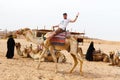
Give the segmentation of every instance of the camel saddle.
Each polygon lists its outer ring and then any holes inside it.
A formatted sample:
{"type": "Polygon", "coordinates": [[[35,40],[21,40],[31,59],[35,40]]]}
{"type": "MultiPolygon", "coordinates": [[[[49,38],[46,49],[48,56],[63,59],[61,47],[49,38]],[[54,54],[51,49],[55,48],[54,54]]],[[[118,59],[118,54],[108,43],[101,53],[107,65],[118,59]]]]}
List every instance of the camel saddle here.
{"type": "Polygon", "coordinates": [[[64,46],[65,44],[65,39],[70,37],[70,32],[66,31],[68,32],[63,32],[58,34],[51,38],[51,44],[60,46],[64,46]]]}

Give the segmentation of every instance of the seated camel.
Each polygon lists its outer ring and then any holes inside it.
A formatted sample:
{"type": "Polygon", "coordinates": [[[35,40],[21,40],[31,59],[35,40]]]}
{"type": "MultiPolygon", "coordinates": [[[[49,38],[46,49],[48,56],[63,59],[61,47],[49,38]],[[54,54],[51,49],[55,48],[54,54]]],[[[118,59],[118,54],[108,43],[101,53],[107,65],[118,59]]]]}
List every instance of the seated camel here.
{"type": "Polygon", "coordinates": [[[110,53],[109,56],[110,54],[111,64],[109,64],[114,66],[115,65],[120,67],[120,53],[119,52],[115,53],[115,51],[108,52],[110,53]]]}
{"type": "Polygon", "coordinates": [[[29,55],[28,55],[30,52],[31,51],[27,48],[29,47],[25,47],[22,51],[21,48],[21,44],[19,43],[17,43],[15,44],[16,48],[17,54],[23,57],[29,57],[29,55]]]}
{"type": "Polygon", "coordinates": [[[102,50],[96,50],[98,51],[94,51],[93,54],[93,61],[101,61],[106,62],[110,62],[109,56],[106,54],[102,52],[100,51],[102,50]]]}
{"type": "MultiPolygon", "coordinates": [[[[16,43],[16,48],[18,55],[28,58],[26,57],[29,57],[35,60],[38,60],[40,55],[42,51],[42,47],[38,45],[36,49],[33,50],[33,48],[32,44],[28,47],[27,47],[23,49],[25,50],[21,51],[21,44],[20,43],[16,43]]],[[[57,62],[62,63],[66,62],[66,58],[65,55],[59,52],[56,52],[57,62]]],[[[44,61],[47,62],[53,62],[54,61],[50,53],[49,52],[48,50],[44,56],[44,61]]]]}

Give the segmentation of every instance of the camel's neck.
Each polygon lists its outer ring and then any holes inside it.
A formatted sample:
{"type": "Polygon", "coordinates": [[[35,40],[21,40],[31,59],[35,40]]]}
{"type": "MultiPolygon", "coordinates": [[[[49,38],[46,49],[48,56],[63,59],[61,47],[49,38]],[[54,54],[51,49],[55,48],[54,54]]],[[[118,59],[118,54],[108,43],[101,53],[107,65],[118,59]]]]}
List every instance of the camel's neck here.
{"type": "Polygon", "coordinates": [[[73,37],[71,37],[70,42],[70,52],[72,53],[76,53],[77,51],[78,45],[77,40],[73,37]]]}

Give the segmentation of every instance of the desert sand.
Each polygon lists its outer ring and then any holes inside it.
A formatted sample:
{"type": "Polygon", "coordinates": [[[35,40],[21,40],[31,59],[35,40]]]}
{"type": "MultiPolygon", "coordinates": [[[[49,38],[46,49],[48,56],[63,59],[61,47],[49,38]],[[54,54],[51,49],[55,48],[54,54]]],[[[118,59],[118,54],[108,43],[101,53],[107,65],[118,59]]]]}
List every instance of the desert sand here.
{"type": "MultiPolygon", "coordinates": [[[[67,62],[65,63],[58,63],[58,71],[57,75],[54,71],[54,63],[52,62],[42,62],[42,63],[39,70],[36,69],[38,62],[33,60],[29,58],[23,58],[17,55],[16,50],[15,53],[14,59],[6,59],[5,55],[6,55],[6,45],[7,40],[1,39],[0,42],[0,80],[120,80],[120,67],[114,66],[109,66],[110,63],[98,62],[91,62],[84,60],[83,67],[83,71],[84,75],[82,76],[80,76],[79,71],[79,64],[76,68],[72,74],[68,74],[67,72],[71,69],[73,63],[72,58],[69,53],[67,53],[64,51],[63,51],[67,58],[67,62]]],[[[100,49],[106,53],[107,54],[109,54],[109,51],[116,50],[120,50],[120,43],[118,42],[105,41],[99,40],[95,40],[95,47],[96,49],[100,49]]],[[[14,41],[19,42],[22,44],[22,48],[27,45],[33,44],[35,48],[36,46],[36,45],[23,39],[17,39],[14,41]]],[[[85,54],[89,45],[89,41],[86,40],[84,44],[85,45],[80,45],[78,46],[82,47],[84,54],[85,54]]]]}

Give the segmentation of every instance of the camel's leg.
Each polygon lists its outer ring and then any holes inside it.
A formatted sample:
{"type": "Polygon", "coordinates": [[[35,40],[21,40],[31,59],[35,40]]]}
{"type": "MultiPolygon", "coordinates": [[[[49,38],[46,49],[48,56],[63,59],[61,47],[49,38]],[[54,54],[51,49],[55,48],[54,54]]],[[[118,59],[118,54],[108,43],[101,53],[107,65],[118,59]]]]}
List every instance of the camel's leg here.
{"type": "Polygon", "coordinates": [[[74,65],[72,69],[71,68],[70,72],[71,74],[73,70],[74,70],[78,63],[76,56],[73,54],[70,55],[72,56],[74,61],[74,65]]]}
{"type": "Polygon", "coordinates": [[[83,59],[84,59],[84,55],[82,49],[83,48],[78,48],[78,52],[83,59]]]}
{"type": "Polygon", "coordinates": [[[43,58],[46,51],[46,49],[44,48],[42,53],[41,54],[39,58],[39,62],[37,68],[38,69],[39,69],[41,62],[42,57],[43,58]]]}
{"type": "Polygon", "coordinates": [[[77,54],[75,55],[78,60],[80,61],[80,74],[83,75],[82,69],[83,61],[81,57],[77,54]]]}
{"type": "Polygon", "coordinates": [[[55,72],[57,72],[57,60],[54,49],[51,45],[49,48],[50,54],[51,54],[53,59],[55,63],[55,72]]]}

